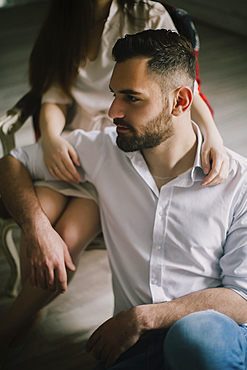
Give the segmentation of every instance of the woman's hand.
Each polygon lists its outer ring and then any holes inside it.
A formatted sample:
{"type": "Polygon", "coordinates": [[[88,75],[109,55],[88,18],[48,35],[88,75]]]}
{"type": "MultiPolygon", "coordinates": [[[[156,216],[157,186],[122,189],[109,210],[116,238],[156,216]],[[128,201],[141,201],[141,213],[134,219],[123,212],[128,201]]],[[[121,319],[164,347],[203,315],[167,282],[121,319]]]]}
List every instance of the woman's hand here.
{"type": "Polygon", "coordinates": [[[192,120],[197,123],[202,133],[204,140],[202,147],[201,154],[202,167],[205,174],[207,175],[203,181],[202,180],[201,186],[212,186],[217,185],[223,182],[227,179],[229,171],[229,158],[227,154],[223,145],[223,141],[219,132],[215,124],[214,120],[208,107],[204,100],[203,100],[199,94],[195,93],[194,96],[192,106],[192,120]]]}
{"type": "Polygon", "coordinates": [[[201,157],[203,171],[207,175],[203,181],[202,180],[201,186],[212,186],[217,185],[223,182],[227,179],[229,171],[229,158],[227,154],[223,145],[222,141],[215,141],[205,140],[202,146],[201,157]]]}
{"type": "Polygon", "coordinates": [[[62,137],[58,136],[48,140],[42,140],[42,145],[44,153],[44,160],[48,169],[50,173],[55,179],[62,180],[79,183],[80,181],[80,176],[75,166],[80,166],[77,153],[71,144],[62,137]]]}

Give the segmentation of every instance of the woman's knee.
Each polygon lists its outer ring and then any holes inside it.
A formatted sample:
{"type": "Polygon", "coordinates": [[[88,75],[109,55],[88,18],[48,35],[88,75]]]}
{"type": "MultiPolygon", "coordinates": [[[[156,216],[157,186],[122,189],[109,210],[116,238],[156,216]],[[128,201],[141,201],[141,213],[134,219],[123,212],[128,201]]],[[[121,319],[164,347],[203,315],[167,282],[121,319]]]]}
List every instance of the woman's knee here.
{"type": "Polygon", "coordinates": [[[241,329],[232,319],[227,316],[213,310],[207,310],[194,313],[184,317],[175,323],[169,331],[166,337],[164,348],[167,365],[168,369],[190,370],[191,369],[195,370],[200,369],[206,370],[237,369],[245,369],[246,341],[241,329]]]}

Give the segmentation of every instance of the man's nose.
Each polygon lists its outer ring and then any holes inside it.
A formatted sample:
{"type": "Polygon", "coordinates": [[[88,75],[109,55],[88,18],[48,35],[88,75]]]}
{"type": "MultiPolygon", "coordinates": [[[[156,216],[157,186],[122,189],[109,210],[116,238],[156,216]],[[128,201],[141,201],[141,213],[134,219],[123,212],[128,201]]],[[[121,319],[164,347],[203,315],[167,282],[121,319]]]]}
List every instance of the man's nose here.
{"type": "Polygon", "coordinates": [[[118,118],[124,118],[125,116],[124,108],[120,101],[116,98],[115,98],[112,103],[109,109],[108,113],[109,117],[113,119],[118,118]]]}

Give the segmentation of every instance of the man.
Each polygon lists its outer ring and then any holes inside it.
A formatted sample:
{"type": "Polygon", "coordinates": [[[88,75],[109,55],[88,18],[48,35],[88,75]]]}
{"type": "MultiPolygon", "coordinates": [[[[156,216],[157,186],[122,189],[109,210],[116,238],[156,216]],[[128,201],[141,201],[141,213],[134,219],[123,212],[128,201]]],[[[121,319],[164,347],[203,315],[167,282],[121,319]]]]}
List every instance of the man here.
{"type": "MultiPolygon", "coordinates": [[[[222,185],[211,188],[200,187],[204,176],[200,162],[201,134],[197,126],[191,122],[190,110],[195,72],[195,59],[192,49],[184,39],[175,33],[164,30],[148,31],[119,40],[113,50],[116,65],[109,85],[115,97],[109,112],[118,129],[109,128],[103,133],[98,132],[84,133],[78,130],[67,138],[77,151],[82,165],[79,170],[83,180],[88,180],[96,186],[99,194],[102,226],[111,264],[115,299],[115,315],[96,330],[87,343],[87,351],[93,350],[95,357],[101,361],[97,369],[111,368],[116,369],[220,369],[246,369],[247,347],[246,339],[247,305],[247,244],[246,192],[247,163],[245,159],[230,151],[231,165],[228,179],[222,185]]],[[[29,219],[33,228],[45,217],[35,199],[32,186],[20,161],[25,164],[33,178],[52,179],[44,164],[40,144],[13,151],[12,156],[3,160],[0,170],[7,170],[12,176],[25,175],[25,186],[21,186],[23,180],[11,191],[1,183],[0,189],[7,205],[14,216],[26,230],[29,219]],[[34,203],[29,206],[29,195],[34,203]]],[[[51,233],[49,223],[44,221],[47,233],[51,233]]]]}

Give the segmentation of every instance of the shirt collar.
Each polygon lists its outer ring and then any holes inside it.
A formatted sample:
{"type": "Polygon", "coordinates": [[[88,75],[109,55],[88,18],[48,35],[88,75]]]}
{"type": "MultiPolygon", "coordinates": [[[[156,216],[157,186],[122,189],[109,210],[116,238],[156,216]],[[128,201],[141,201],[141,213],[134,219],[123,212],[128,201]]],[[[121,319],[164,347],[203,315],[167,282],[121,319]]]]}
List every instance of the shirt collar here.
{"type": "MultiPolygon", "coordinates": [[[[194,163],[192,168],[188,171],[180,175],[176,178],[165,185],[168,186],[173,186],[188,187],[193,185],[197,181],[202,181],[206,176],[203,171],[201,161],[201,150],[203,141],[201,132],[197,124],[192,121],[193,128],[197,137],[197,149],[194,163]]],[[[148,179],[153,179],[149,171],[146,163],[140,151],[135,152],[127,152],[125,153],[132,163],[137,165],[141,171],[137,171],[140,173],[141,172],[143,177],[144,171],[148,179]],[[147,173],[148,170],[148,175],[147,173]]]]}

